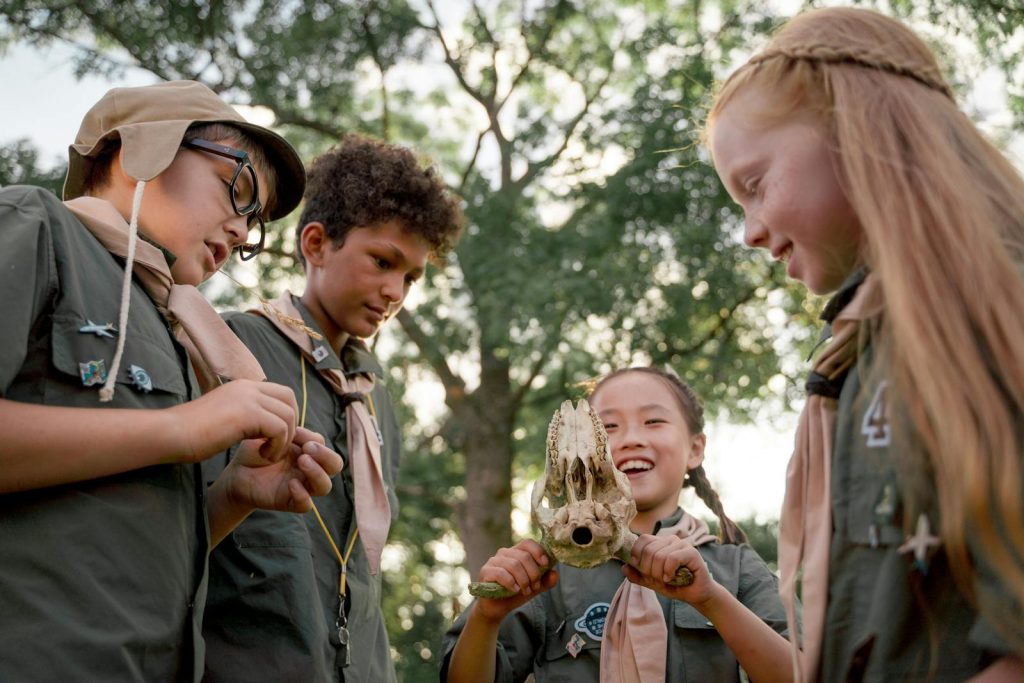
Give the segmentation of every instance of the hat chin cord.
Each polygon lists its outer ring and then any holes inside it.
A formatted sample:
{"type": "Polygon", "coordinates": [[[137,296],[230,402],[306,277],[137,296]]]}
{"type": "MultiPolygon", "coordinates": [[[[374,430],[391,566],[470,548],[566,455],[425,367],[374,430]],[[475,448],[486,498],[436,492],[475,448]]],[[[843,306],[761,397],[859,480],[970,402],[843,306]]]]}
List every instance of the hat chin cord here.
{"type": "Polygon", "coordinates": [[[138,219],[146,181],[140,180],[137,182],[133,198],[131,215],[129,225],[129,237],[121,295],[118,324],[119,331],[115,353],[105,382],[99,392],[100,402],[110,402],[114,395],[117,376],[122,359],[127,332],[127,323],[130,304],[131,287],[133,268],[138,237],[138,219]]]}

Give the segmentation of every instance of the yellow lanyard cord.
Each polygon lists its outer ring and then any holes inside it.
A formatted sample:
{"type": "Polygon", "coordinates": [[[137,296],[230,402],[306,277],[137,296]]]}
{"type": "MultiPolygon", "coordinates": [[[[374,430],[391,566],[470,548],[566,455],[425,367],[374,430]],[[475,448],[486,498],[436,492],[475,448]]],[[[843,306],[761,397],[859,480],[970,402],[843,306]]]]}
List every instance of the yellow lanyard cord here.
{"type": "MultiPolygon", "coordinates": [[[[359,533],[358,525],[354,530],[346,548],[344,555],[340,552],[314,502],[312,509],[338,561],[340,567],[339,596],[345,597],[346,593],[347,565],[359,533]]],[[[306,365],[304,357],[300,352],[301,370],[302,402],[299,426],[304,427],[306,415],[307,402],[306,365]]],[[[371,397],[369,401],[371,415],[375,415],[371,397]]]]}
{"type": "Polygon", "coordinates": [[[356,540],[358,536],[358,527],[356,527],[347,546],[344,557],[340,552],[325,524],[318,510],[314,504],[312,509],[339,563],[341,571],[339,583],[339,596],[346,596],[347,562],[350,556],[356,540]]]}

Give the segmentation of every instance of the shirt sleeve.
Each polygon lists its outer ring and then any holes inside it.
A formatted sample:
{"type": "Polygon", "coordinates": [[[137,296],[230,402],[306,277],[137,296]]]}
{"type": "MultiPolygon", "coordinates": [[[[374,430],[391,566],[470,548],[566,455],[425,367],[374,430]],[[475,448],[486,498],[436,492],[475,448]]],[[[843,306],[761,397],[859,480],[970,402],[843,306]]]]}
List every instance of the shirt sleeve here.
{"type": "MultiPolygon", "coordinates": [[[[741,548],[739,589],[737,596],[741,603],[757,615],[774,630],[789,639],[786,615],[779,595],[778,580],[755,550],[744,544],[741,548]]],[[[799,623],[800,607],[798,603],[797,611],[799,623]]]]}
{"type": "MultiPolygon", "coordinates": [[[[543,635],[538,629],[543,629],[543,619],[538,620],[534,613],[538,608],[539,599],[535,598],[506,616],[501,625],[498,637],[495,666],[495,683],[522,683],[533,671],[537,648],[536,644],[543,635]]],[[[442,659],[439,682],[446,683],[451,655],[465,624],[473,605],[471,604],[460,616],[444,636],[442,643],[442,659]]]]}
{"type": "Polygon", "coordinates": [[[58,288],[51,228],[51,211],[61,207],[55,197],[43,197],[48,192],[39,188],[13,187],[0,191],[0,293],[0,348],[4,349],[0,357],[0,397],[6,396],[8,389],[25,362],[32,329],[58,288]]]}

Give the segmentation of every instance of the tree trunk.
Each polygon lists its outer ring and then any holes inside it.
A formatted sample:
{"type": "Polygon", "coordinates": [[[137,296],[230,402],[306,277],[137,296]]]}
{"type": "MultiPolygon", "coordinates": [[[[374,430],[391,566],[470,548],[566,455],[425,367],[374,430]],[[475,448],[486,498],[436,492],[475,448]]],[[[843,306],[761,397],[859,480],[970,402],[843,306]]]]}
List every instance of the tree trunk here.
{"type": "Polygon", "coordinates": [[[482,365],[480,386],[464,404],[466,410],[460,410],[458,415],[459,429],[462,433],[466,467],[466,500],[460,516],[461,536],[466,552],[466,568],[475,579],[482,565],[501,547],[511,545],[511,472],[513,449],[511,436],[514,416],[508,362],[488,354],[482,365]]]}

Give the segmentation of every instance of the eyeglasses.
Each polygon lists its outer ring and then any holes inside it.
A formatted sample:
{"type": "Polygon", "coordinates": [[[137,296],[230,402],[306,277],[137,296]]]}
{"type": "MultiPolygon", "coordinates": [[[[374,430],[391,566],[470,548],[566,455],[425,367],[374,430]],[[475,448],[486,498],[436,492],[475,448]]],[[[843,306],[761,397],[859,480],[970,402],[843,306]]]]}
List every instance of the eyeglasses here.
{"type": "Polygon", "coordinates": [[[263,249],[265,240],[265,228],[259,196],[259,186],[256,171],[247,153],[237,149],[201,139],[182,141],[183,146],[203,151],[234,160],[237,164],[229,185],[229,193],[232,206],[237,215],[248,216],[247,225],[249,232],[246,242],[238,247],[239,256],[244,261],[252,259],[263,249]]]}

